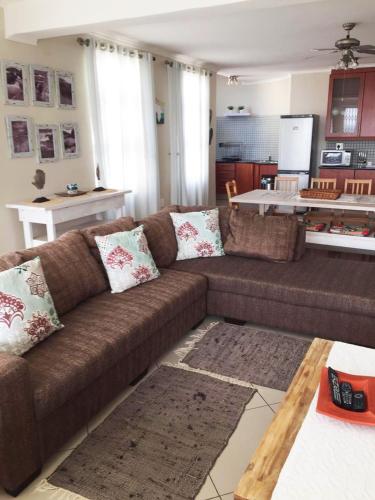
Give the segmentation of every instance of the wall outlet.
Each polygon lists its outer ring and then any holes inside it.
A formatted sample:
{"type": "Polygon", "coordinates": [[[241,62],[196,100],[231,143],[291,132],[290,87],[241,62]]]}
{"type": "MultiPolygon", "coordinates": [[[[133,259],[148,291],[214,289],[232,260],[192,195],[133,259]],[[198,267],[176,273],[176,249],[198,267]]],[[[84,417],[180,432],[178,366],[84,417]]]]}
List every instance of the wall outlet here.
{"type": "Polygon", "coordinates": [[[344,150],[344,143],[336,143],[336,150],[344,150]]]}

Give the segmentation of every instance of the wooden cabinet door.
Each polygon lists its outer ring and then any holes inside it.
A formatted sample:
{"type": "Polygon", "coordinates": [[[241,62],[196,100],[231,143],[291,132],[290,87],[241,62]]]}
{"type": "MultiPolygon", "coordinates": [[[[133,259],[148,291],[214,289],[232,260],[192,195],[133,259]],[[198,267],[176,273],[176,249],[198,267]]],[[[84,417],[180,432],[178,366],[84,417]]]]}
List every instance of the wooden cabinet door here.
{"type": "Polygon", "coordinates": [[[375,138],[375,71],[368,71],[365,76],[364,89],[363,102],[361,123],[360,136],[364,138],[375,138]]]}
{"type": "Polygon", "coordinates": [[[327,112],[326,125],[326,138],[358,138],[360,133],[361,123],[361,117],[363,105],[363,100],[365,76],[365,72],[359,72],[355,71],[337,72],[333,72],[330,77],[327,112]]]}
{"type": "Polygon", "coordinates": [[[273,165],[269,164],[256,164],[254,169],[254,189],[261,189],[261,179],[263,175],[277,175],[278,170],[278,166],[277,164],[273,165]]]}
{"type": "Polygon", "coordinates": [[[372,182],[371,194],[375,195],[375,170],[370,170],[360,169],[354,171],[354,178],[357,179],[366,180],[371,178],[372,182]]]}
{"type": "Polygon", "coordinates": [[[249,163],[236,163],[235,168],[236,172],[235,176],[237,187],[238,194],[240,194],[254,190],[254,181],[253,168],[253,164],[249,163]]]}
{"type": "Polygon", "coordinates": [[[216,194],[226,194],[226,187],[225,185],[227,181],[235,180],[235,163],[216,163],[216,194]]]}
{"type": "Polygon", "coordinates": [[[354,170],[352,169],[320,169],[320,177],[323,178],[336,178],[337,183],[335,188],[344,190],[345,180],[346,179],[354,179],[354,170]]]}

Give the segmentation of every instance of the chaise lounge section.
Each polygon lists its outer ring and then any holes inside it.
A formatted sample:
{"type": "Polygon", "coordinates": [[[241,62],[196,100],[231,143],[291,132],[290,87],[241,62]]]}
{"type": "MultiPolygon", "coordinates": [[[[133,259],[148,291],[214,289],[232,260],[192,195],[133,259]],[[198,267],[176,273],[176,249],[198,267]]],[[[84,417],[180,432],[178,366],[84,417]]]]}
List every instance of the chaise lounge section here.
{"type": "MultiPolygon", "coordinates": [[[[54,242],[35,248],[12,253],[0,258],[0,272],[39,255],[56,308],[65,327],[29,351],[22,357],[0,353],[0,406],[2,414],[0,432],[0,482],[7,491],[16,496],[38,473],[43,463],[108,402],[139,376],[164,352],[208,314],[249,321],[276,328],[375,347],[373,328],[375,313],[375,270],[372,263],[343,260],[308,254],[294,262],[278,263],[227,255],[221,257],[203,258],[176,262],[177,244],[169,212],[199,210],[208,207],[182,207],[172,206],[137,223],[128,217],[80,232],[71,230],[54,242]],[[154,259],[161,272],[161,277],[119,294],[112,294],[95,243],[94,236],[129,230],[142,223],[154,259]]],[[[219,209],[222,237],[225,242],[230,230],[229,223],[230,208],[219,209]]]]}

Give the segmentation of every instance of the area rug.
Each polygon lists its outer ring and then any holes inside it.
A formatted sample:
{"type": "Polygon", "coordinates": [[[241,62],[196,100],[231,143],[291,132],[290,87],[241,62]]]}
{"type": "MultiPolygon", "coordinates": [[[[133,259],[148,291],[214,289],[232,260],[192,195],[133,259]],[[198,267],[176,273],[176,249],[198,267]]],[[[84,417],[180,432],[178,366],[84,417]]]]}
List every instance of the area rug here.
{"type": "Polygon", "coordinates": [[[71,496],[61,496],[65,499],[85,497],[94,500],[122,500],[126,499],[161,500],[193,499],[197,495],[216,459],[224,448],[236,427],[245,407],[255,392],[251,387],[235,385],[205,375],[176,368],[163,366],[158,369],[136,388],[134,392],[100,425],[82,443],[59,467],[48,480],[47,490],[52,494],[51,485],[73,492],[71,496]]]}
{"type": "Polygon", "coordinates": [[[222,375],[255,384],[283,391],[287,390],[312,341],[260,330],[246,326],[240,326],[222,323],[217,323],[196,343],[194,348],[181,360],[190,367],[222,375]]]}

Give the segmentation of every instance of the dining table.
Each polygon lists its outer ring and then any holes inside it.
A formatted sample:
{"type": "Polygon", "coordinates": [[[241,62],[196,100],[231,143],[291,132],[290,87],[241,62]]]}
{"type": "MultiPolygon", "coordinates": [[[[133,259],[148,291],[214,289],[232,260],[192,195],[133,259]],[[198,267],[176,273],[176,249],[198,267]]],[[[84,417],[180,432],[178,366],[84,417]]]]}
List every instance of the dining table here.
{"type": "MultiPolygon", "coordinates": [[[[375,213],[375,195],[340,194],[340,197],[334,200],[310,198],[302,198],[298,192],[292,192],[277,190],[268,190],[257,189],[232,197],[230,201],[240,206],[241,204],[258,206],[259,214],[265,216],[268,206],[277,206],[324,209],[332,211],[339,210],[341,211],[348,210],[352,212],[370,214],[375,213]]],[[[306,243],[363,251],[367,253],[375,253],[375,240],[373,231],[366,237],[331,233],[327,230],[319,232],[306,231],[306,243]]]]}

